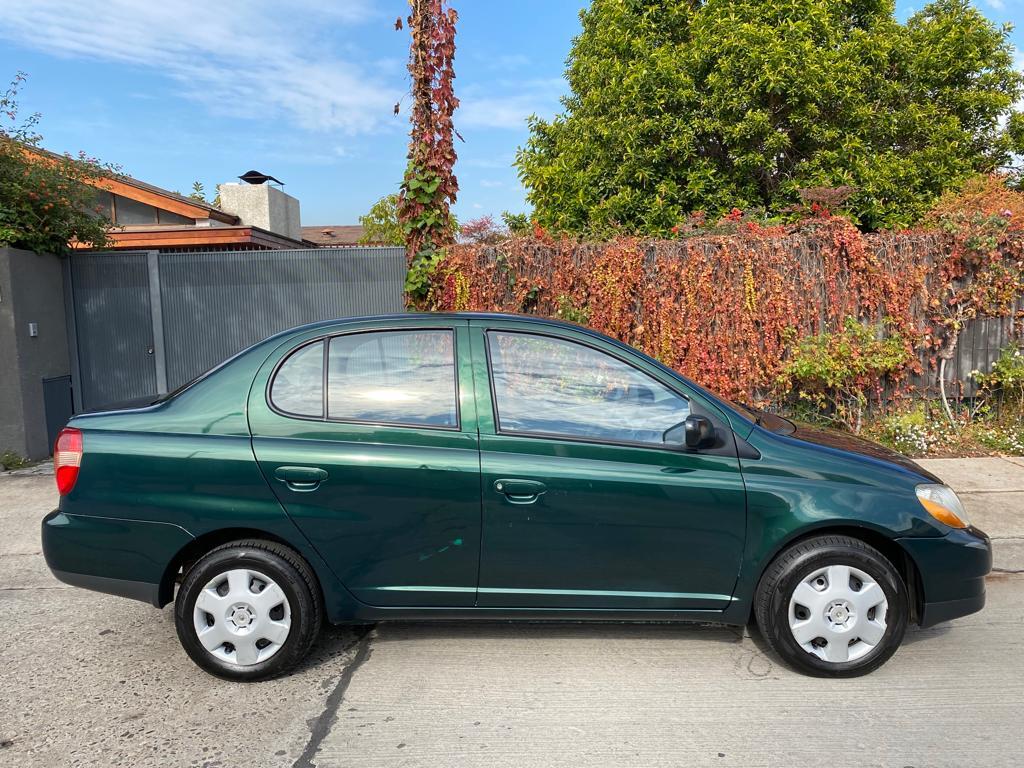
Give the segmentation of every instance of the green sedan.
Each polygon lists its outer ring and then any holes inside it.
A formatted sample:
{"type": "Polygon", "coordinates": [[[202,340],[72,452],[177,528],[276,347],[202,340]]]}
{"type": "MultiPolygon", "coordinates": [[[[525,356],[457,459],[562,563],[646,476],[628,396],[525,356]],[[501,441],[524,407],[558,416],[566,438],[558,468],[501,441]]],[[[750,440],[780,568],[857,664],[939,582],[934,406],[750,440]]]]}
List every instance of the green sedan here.
{"type": "Polygon", "coordinates": [[[813,428],[723,400],[627,345],[580,327],[536,318],[479,314],[413,314],[315,323],[273,336],[147,408],[76,416],[58,438],[54,453],[60,504],[42,523],[43,552],[54,575],[66,583],[173,607],[177,632],[185,651],[202,669],[232,680],[259,680],[287,671],[307,654],[324,624],[433,619],[680,621],[756,624],[773,650],[796,670],[843,678],[873,671],[895,653],[910,621],[925,627],[982,609],[992,560],[990,540],[970,524],[954,491],[901,455],[842,433],[813,428]]]}

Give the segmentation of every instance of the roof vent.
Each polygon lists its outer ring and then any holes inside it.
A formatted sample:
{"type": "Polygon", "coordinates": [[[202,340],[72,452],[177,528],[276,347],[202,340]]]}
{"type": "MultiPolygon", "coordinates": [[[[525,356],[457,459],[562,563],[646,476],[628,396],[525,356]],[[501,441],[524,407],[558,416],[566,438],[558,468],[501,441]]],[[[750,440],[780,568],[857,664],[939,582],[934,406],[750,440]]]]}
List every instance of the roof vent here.
{"type": "Polygon", "coordinates": [[[272,176],[254,170],[250,170],[237,178],[249,184],[256,185],[260,185],[269,181],[281,187],[285,186],[284,183],[272,176]]]}

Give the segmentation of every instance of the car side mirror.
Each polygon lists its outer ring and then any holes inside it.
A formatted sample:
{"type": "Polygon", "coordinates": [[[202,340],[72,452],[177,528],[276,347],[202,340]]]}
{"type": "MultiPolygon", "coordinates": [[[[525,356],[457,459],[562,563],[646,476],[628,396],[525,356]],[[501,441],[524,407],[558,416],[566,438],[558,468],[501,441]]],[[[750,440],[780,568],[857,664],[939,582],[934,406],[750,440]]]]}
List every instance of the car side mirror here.
{"type": "Polygon", "coordinates": [[[680,444],[691,450],[709,447],[715,442],[715,430],[713,424],[707,417],[694,414],[690,414],[685,421],[665,431],[663,438],[664,442],[680,444]]]}

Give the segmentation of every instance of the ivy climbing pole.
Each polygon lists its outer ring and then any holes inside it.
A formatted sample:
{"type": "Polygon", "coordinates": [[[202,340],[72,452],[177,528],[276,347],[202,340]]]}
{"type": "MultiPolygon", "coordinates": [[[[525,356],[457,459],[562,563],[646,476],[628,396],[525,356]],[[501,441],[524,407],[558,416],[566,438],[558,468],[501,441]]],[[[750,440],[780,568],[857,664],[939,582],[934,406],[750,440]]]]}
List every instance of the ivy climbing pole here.
{"type": "MultiPolygon", "coordinates": [[[[457,155],[453,141],[457,134],[452,117],[459,104],[453,90],[456,24],[459,16],[446,0],[410,0],[411,11],[407,19],[411,40],[408,66],[411,82],[410,135],[407,166],[398,198],[398,218],[403,228],[409,264],[406,288],[410,304],[422,305],[427,297],[430,273],[443,257],[444,248],[454,243],[455,228],[450,210],[457,197],[458,185],[454,170],[457,155]]],[[[400,18],[395,27],[401,29],[402,23],[400,18]]]]}

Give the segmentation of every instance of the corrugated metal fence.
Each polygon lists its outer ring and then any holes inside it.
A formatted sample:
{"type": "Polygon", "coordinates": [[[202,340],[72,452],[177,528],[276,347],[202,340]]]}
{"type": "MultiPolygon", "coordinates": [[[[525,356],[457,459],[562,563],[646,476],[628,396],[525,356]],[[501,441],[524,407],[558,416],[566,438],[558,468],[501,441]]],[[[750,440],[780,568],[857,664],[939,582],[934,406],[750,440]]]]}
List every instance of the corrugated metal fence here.
{"type": "Polygon", "coordinates": [[[70,284],[72,359],[76,411],[142,401],[178,387],[235,353],[275,333],[308,322],[341,317],[402,312],[406,264],[404,248],[368,247],[364,248],[185,253],[123,252],[76,253],[68,260],[67,275],[70,284]]]}

